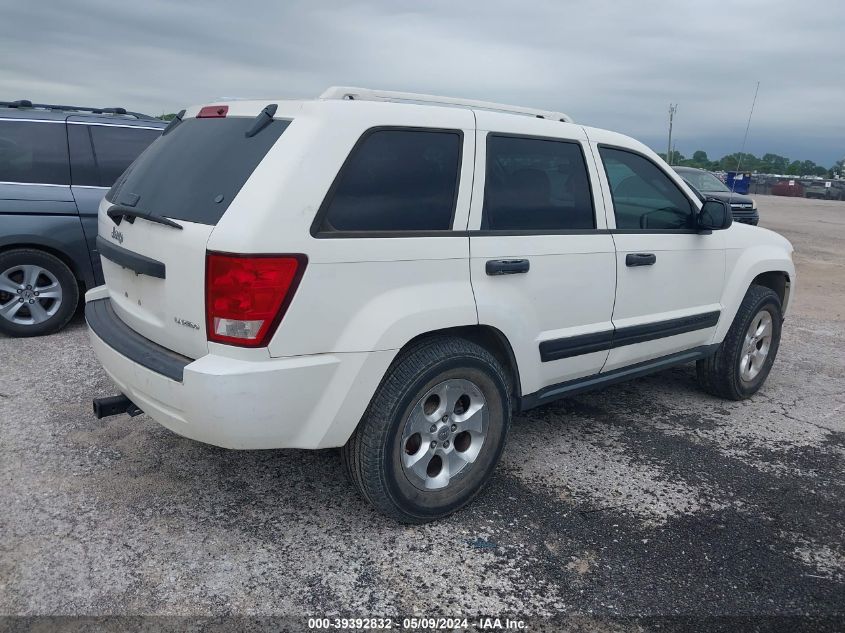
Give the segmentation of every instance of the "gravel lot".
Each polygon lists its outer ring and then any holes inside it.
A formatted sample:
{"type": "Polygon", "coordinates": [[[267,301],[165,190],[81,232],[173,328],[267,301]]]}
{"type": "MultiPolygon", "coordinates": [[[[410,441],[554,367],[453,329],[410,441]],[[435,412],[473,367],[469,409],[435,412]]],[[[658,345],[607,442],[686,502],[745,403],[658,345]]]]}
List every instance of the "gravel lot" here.
{"type": "MultiPolygon", "coordinates": [[[[723,402],[697,390],[692,365],[543,407],[516,418],[504,460],[486,493],[467,509],[446,520],[421,527],[404,527],[383,520],[357,496],[340,471],[336,451],[227,451],[178,438],[145,416],[95,421],[90,410],[91,398],[115,393],[89,350],[83,319],[56,336],[16,340],[0,338],[0,604],[0,614],[41,615],[387,616],[480,614],[533,616],[534,631],[551,615],[580,630],[652,629],[656,621],[619,618],[681,615],[696,618],[731,616],[737,624],[768,616],[831,617],[819,627],[845,623],[845,369],[842,326],[845,319],[845,203],[758,196],[762,223],[790,238],[797,248],[798,292],[785,326],[780,354],[764,390],[748,402],[723,402]]],[[[291,629],[305,629],[305,619],[284,620],[291,629]]],[[[763,622],[797,625],[801,621],[777,619],[763,622]]],[[[1,620],[24,627],[38,622],[1,620]]]]}

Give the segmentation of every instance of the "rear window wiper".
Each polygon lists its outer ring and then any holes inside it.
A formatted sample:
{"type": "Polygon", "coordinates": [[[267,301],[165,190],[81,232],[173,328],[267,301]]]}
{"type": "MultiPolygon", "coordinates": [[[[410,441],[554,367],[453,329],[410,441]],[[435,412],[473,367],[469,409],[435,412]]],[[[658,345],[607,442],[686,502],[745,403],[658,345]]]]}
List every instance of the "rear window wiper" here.
{"type": "Polygon", "coordinates": [[[151,212],[116,204],[111,207],[107,210],[107,214],[118,226],[123,218],[126,218],[127,222],[133,223],[135,218],[141,218],[151,222],[157,223],[182,230],[183,226],[165,217],[151,213],[151,212]]]}
{"type": "Polygon", "coordinates": [[[249,130],[245,132],[245,136],[249,138],[253,137],[273,121],[273,118],[278,108],[277,104],[270,104],[263,109],[255,118],[252,125],[249,130]]]}
{"type": "Polygon", "coordinates": [[[184,109],[175,115],[175,116],[168,124],[162,132],[162,136],[165,136],[167,134],[181,122],[186,111],[184,109]]]}

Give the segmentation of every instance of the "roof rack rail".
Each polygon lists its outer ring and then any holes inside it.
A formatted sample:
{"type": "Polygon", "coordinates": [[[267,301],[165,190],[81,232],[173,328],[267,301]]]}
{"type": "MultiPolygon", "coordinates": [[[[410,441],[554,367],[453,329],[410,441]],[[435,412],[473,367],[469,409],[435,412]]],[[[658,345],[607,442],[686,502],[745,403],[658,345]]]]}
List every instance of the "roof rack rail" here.
{"type": "Polygon", "coordinates": [[[565,122],[573,122],[572,118],[566,113],[514,106],[483,101],[447,97],[423,94],[376,90],[365,88],[334,86],[329,88],[320,95],[319,100],[354,100],[420,103],[471,108],[524,115],[565,122]]]}
{"type": "Polygon", "coordinates": [[[156,117],[136,112],[128,111],[124,108],[118,107],[94,108],[90,107],[53,104],[44,104],[34,103],[28,100],[18,100],[14,101],[0,101],[0,107],[15,108],[37,108],[51,110],[85,112],[95,114],[110,114],[131,116],[138,119],[150,120],[154,120],[156,117]]]}

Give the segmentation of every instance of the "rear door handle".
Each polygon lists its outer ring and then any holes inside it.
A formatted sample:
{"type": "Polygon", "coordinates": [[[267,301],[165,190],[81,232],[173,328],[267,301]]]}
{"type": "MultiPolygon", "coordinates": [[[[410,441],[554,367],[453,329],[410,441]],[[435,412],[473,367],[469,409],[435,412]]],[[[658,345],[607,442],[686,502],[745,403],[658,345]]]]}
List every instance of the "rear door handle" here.
{"type": "Polygon", "coordinates": [[[656,263],[656,255],[652,253],[632,253],[626,255],[626,266],[631,267],[652,265],[656,263]]]}
{"type": "Polygon", "coordinates": [[[530,266],[529,260],[525,259],[513,259],[509,260],[503,259],[498,260],[488,260],[486,263],[486,274],[491,276],[502,275],[528,273],[530,266]]]}

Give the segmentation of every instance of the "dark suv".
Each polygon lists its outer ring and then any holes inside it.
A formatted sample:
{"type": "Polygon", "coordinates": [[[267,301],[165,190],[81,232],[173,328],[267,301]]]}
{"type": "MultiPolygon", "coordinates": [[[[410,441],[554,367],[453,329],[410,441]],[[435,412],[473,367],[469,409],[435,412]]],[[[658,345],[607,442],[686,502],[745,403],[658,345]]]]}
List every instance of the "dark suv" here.
{"type": "Polygon", "coordinates": [[[165,122],[120,108],[87,108],[16,101],[0,103],[0,332],[13,336],[31,336],[52,333],[62,328],[73,315],[85,290],[103,283],[100,259],[96,249],[98,203],[116,179],[163,130],[165,122]]]}
{"type": "Polygon", "coordinates": [[[733,220],[739,222],[753,225],[757,225],[759,221],[759,216],[756,203],[753,199],[745,195],[734,192],[712,173],[708,171],[691,167],[673,166],[674,170],[697,192],[702,200],[706,198],[715,198],[730,204],[733,220]]]}

